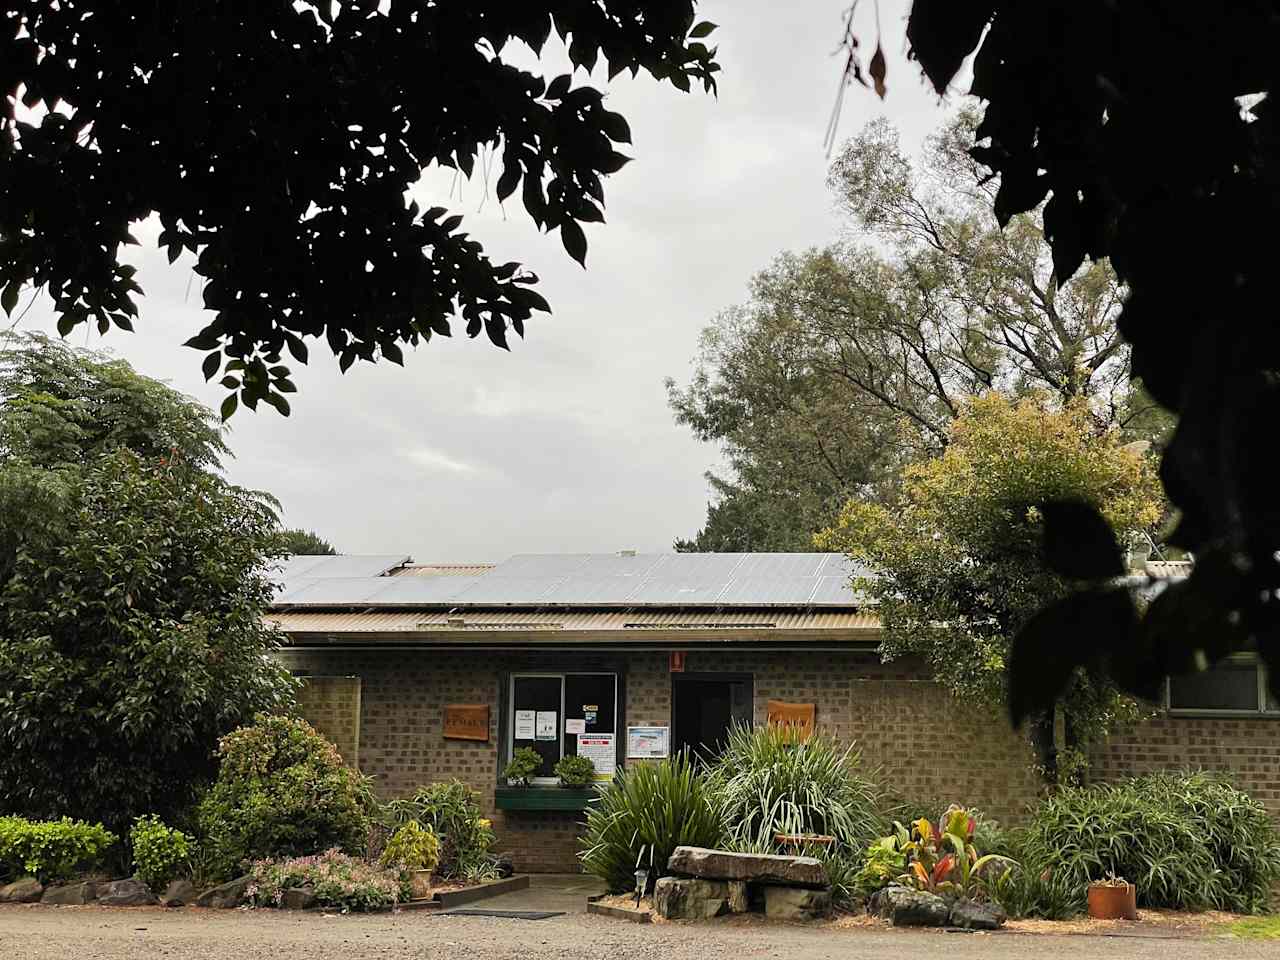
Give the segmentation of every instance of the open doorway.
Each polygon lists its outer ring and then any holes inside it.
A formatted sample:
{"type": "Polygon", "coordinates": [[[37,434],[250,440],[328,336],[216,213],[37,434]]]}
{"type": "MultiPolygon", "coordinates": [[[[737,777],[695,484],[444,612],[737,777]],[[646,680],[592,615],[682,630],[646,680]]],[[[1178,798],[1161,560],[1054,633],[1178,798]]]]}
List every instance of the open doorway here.
{"type": "Polygon", "coordinates": [[[713,759],[723,748],[730,727],[734,724],[752,724],[754,685],[752,674],[714,673],[673,673],[672,678],[673,749],[678,750],[688,747],[695,756],[705,760],[713,759]]]}

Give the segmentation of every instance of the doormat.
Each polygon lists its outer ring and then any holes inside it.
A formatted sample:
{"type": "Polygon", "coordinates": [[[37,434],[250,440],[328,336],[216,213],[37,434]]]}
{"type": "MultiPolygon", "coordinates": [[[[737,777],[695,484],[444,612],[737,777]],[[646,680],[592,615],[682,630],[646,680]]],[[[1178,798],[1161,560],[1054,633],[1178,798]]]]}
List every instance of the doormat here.
{"type": "Polygon", "coordinates": [[[533,920],[540,920],[565,915],[565,911],[530,911],[508,910],[460,909],[454,909],[442,913],[441,916],[467,916],[533,920]]]}

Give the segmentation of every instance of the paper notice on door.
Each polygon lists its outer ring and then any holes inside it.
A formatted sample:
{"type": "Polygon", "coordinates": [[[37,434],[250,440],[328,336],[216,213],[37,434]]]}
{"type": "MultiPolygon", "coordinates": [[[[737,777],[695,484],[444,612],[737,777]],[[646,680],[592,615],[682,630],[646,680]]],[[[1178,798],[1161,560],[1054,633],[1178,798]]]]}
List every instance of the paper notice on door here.
{"type": "Polygon", "coordinates": [[[557,722],[557,711],[536,711],[536,739],[540,741],[547,740],[554,740],[558,739],[557,722]]]}
{"type": "Polygon", "coordinates": [[[616,769],[616,751],[614,734],[605,734],[577,735],[577,754],[592,760],[595,768],[595,778],[599,780],[612,778],[616,769]]]}
{"type": "Polygon", "coordinates": [[[586,721],[583,719],[566,719],[565,724],[565,734],[584,734],[586,731],[586,721]]]}
{"type": "Polygon", "coordinates": [[[535,736],[535,710],[515,710],[515,725],[514,740],[533,740],[535,736]]]}

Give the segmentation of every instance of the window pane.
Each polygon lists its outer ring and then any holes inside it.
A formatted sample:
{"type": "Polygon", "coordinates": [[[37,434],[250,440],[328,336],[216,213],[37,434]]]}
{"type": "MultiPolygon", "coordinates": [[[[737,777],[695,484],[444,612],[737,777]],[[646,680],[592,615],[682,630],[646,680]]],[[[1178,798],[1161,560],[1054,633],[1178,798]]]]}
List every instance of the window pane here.
{"type": "MultiPolygon", "coordinates": [[[[517,711],[525,710],[537,712],[554,712],[557,731],[562,728],[562,721],[559,715],[561,707],[561,678],[557,676],[549,677],[516,677],[513,682],[513,708],[517,711]]],[[[532,775],[542,777],[551,777],[554,766],[560,758],[560,737],[556,736],[549,740],[525,739],[515,739],[513,750],[530,746],[543,757],[543,766],[532,775]]]]}
{"type": "Polygon", "coordinates": [[[1170,709],[1205,710],[1229,710],[1258,711],[1257,664],[1221,663],[1208,671],[1170,679],[1170,709]]]}
{"type": "MultiPolygon", "coordinates": [[[[565,677],[565,720],[584,719],[585,733],[616,733],[616,674],[572,674],[565,677]]],[[[564,737],[564,751],[566,755],[577,755],[577,735],[565,732],[564,737]]]]}

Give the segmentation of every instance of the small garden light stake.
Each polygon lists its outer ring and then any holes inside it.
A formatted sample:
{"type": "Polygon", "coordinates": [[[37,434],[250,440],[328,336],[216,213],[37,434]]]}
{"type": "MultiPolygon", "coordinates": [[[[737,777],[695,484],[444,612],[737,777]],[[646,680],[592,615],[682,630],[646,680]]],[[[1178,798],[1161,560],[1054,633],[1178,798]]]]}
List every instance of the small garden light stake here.
{"type": "Polygon", "coordinates": [[[638,868],[635,871],[636,889],[636,906],[638,907],[647,887],[647,881],[649,873],[648,869],[638,868]]]}

